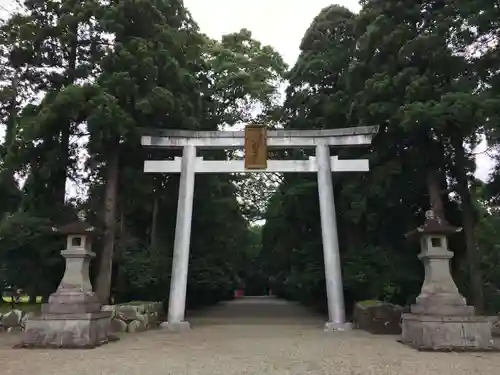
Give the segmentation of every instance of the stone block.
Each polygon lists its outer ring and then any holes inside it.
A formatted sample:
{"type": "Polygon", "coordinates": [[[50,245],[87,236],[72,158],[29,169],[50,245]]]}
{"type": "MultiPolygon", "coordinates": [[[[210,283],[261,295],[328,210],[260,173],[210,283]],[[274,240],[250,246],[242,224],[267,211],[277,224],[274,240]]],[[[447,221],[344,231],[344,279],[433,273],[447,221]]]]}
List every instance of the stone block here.
{"type": "Polygon", "coordinates": [[[492,336],[495,337],[500,337],[500,316],[497,316],[493,323],[492,330],[492,336]]]}
{"type": "Polygon", "coordinates": [[[460,316],[472,316],[475,314],[475,310],[474,306],[469,306],[464,304],[458,305],[449,305],[441,303],[437,302],[438,303],[422,303],[411,305],[411,313],[418,315],[460,316]]]}
{"type": "Polygon", "coordinates": [[[111,316],[113,319],[116,315],[116,309],[114,305],[104,305],[101,307],[101,311],[109,311],[113,314],[111,316]]]}
{"type": "Polygon", "coordinates": [[[137,303],[125,303],[118,305],[106,305],[102,306],[101,310],[111,312],[111,330],[116,333],[123,332],[127,332],[131,333],[140,332],[153,328],[158,328],[159,324],[159,311],[162,307],[161,303],[147,301],[141,304],[137,303]]]}
{"type": "Polygon", "coordinates": [[[128,323],[134,320],[141,320],[141,315],[137,306],[127,305],[120,305],[115,307],[116,312],[116,316],[120,318],[122,320],[128,323]]]}
{"type": "Polygon", "coordinates": [[[420,350],[445,351],[457,351],[494,350],[492,335],[492,320],[490,317],[472,316],[438,316],[407,314],[403,314],[402,321],[402,343],[420,350]]]}
{"type": "Polygon", "coordinates": [[[146,331],[147,327],[145,325],[143,321],[137,320],[135,320],[128,323],[127,328],[127,332],[131,333],[142,332],[146,331]]]}
{"type": "Polygon", "coordinates": [[[20,325],[23,317],[23,312],[20,310],[14,309],[4,314],[1,319],[1,325],[6,328],[12,327],[20,325]]]}
{"type": "Polygon", "coordinates": [[[149,328],[150,323],[149,314],[146,314],[142,315],[140,320],[142,323],[146,328],[146,329],[150,329],[149,328]]]}
{"type": "Polygon", "coordinates": [[[354,310],[354,327],[357,329],[361,329],[373,334],[401,334],[401,319],[403,308],[400,306],[380,301],[364,301],[356,303],[354,310]]]}
{"type": "Polygon", "coordinates": [[[36,314],[32,312],[27,312],[29,313],[25,313],[21,320],[20,325],[23,329],[23,331],[26,325],[27,320],[32,319],[30,318],[36,314]]]}
{"type": "Polygon", "coordinates": [[[49,304],[42,304],[42,314],[62,314],[85,313],[92,313],[101,311],[101,305],[96,296],[93,292],[87,292],[71,290],[59,290],[49,297],[49,304]]]}
{"type": "Polygon", "coordinates": [[[107,343],[109,339],[110,331],[110,324],[111,312],[103,311],[104,312],[73,314],[43,314],[39,316],[32,316],[26,323],[26,329],[23,335],[20,347],[27,348],[94,348],[107,343]]]}
{"type": "Polygon", "coordinates": [[[122,320],[115,318],[111,318],[110,327],[111,325],[111,332],[116,333],[122,333],[127,331],[127,323],[122,320]]]}
{"type": "Polygon", "coordinates": [[[148,315],[149,327],[152,328],[156,328],[158,327],[160,323],[158,317],[158,313],[154,312],[148,315]]]}

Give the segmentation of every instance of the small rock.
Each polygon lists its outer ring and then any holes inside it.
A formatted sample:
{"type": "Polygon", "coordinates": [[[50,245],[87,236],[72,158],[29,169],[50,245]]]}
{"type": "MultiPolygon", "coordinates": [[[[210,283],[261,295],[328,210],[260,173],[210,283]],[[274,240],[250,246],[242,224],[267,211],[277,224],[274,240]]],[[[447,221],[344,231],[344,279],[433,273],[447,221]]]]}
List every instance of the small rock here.
{"type": "Polygon", "coordinates": [[[127,332],[132,333],[138,332],[142,332],[146,330],[143,322],[138,320],[134,320],[129,323],[127,327],[127,332]]]}
{"type": "Polygon", "coordinates": [[[30,313],[27,313],[22,317],[20,322],[20,326],[24,328],[26,324],[26,321],[31,318],[34,314],[32,312],[28,312],[30,313]]]}
{"type": "Polygon", "coordinates": [[[19,326],[21,322],[23,315],[23,311],[14,309],[9,312],[4,314],[1,320],[2,327],[3,326],[7,328],[17,326],[19,326]]]}
{"type": "Polygon", "coordinates": [[[8,333],[17,333],[22,332],[24,331],[23,327],[19,326],[11,326],[13,327],[8,327],[7,330],[8,333]]]}
{"type": "Polygon", "coordinates": [[[116,307],[113,305],[103,305],[101,309],[101,311],[110,311],[112,312],[111,316],[113,319],[116,315],[116,307]]]}
{"type": "Polygon", "coordinates": [[[114,333],[122,333],[127,331],[127,323],[122,320],[116,318],[112,318],[111,321],[111,331],[114,333]]]}
{"type": "Polygon", "coordinates": [[[495,337],[500,337],[500,316],[497,320],[497,322],[493,324],[492,329],[492,336],[495,337]]]}
{"type": "Polygon", "coordinates": [[[159,324],[158,314],[155,312],[148,314],[148,318],[149,328],[157,328],[159,324]]]}
{"type": "Polygon", "coordinates": [[[143,325],[144,325],[147,330],[149,327],[150,322],[149,321],[149,315],[147,314],[145,314],[141,316],[143,325]]]}
{"type": "Polygon", "coordinates": [[[120,306],[116,306],[116,316],[120,319],[126,321],[127,323],[132,321],[135,320],[140,320],[140,314],[137,307],[136,306],[126,305],[122,305],[120,306]]]}

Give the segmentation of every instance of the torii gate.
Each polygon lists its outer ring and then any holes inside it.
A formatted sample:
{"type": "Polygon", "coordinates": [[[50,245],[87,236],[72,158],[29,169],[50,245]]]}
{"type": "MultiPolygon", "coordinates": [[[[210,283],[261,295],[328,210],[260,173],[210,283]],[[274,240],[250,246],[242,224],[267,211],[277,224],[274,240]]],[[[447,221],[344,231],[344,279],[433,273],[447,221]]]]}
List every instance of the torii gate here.
{"type": "Polygon", "coordinates": [[[329,320],[325,325],[325,331],[348,330],[350,325],[346,320],[334,197],[331,172],[369,172],[369,163],[367,159],[342,160],[330,155],[330,147],[343,147],[369,145],[377,132],[379,127],[357,127],[338,129],[316,130],[277,130],[267,131],[265,126],[248,126],[244,131],[215,131],[149,130],[142,136],[141,143],[144,147],[165,148],[182,148],[182,157],[177,157],[172,160],[145,160],[144,171],[148,173],[181,173],[180,181],[171,279],[167,322],[163,323],[161,327],[173,331],[179,331],[191,328],[189,322],[185,321],[185,308],[194,189],[196,173],[312,172],[317,172],[321,223],[329,320]],[[267,148],[316,148],[316,156],[305,160],[267,160],[267,148]],[[209,148],[232,149],[245,147],[245,160],[223,160],[219,161],[207,160],[196,156],[196,150],[209,148]]]}

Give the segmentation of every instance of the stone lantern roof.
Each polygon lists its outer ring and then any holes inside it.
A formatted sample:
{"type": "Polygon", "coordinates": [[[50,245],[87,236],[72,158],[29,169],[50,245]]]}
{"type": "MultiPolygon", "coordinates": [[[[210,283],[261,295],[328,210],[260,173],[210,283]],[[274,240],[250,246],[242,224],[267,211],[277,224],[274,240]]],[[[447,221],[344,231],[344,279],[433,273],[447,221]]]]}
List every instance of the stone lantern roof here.
{"type": "Polygon", "coordinates": [[[456,233],[462,231],[462,227],[456,227],[450,224],[444,219],[436,216],[433,210],[428,210],[425,215],[426,219],[423,225],[410,232],[405,235],[407,237],[427,235],[444,235],[456,233]]]}
{"type": "Polygon", "coordinates": [[[96,233],[96,228],[88,223],[78,220],[77,221],[64,225],[58,228],[53,228],[54,231],[64,235],[90,235],[96,233]]]}

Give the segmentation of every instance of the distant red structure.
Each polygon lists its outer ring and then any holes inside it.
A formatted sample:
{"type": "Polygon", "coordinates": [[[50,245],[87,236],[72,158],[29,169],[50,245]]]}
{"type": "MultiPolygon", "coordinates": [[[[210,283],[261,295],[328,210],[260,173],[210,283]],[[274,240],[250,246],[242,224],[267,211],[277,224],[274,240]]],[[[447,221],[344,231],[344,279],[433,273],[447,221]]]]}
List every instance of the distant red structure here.
{"type": "Polygon", "coordinates": [[[237,289],[236,291],[235,289],[234,296],[236,298],[245,296],[244,295],[244,290],[242,289],[237,289]]]}

